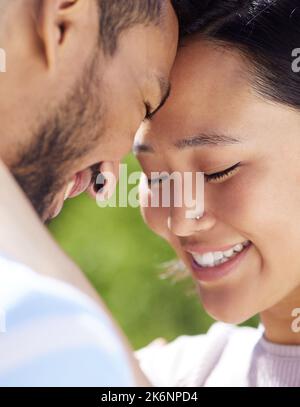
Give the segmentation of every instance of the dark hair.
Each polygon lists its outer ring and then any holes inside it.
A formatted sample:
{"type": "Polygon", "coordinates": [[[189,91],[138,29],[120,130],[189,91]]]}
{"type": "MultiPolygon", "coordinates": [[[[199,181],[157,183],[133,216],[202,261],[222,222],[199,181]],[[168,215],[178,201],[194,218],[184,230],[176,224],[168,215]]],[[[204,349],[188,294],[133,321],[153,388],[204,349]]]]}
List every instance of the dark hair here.
{"type": "Polygon", "coordinates": [[[118,39],[121,33],[135,25],[140,24],[159,24],[162,11],[162,5],[165,0],[97,0],[99,5],[100,15],[100,41],[105,54],[113,55],[117,48],[118,39]]]}
{"type": "Polygon", "coordinates": [[[294,108],[300,108],[300,73],[295,72],[292,68],[295,57],[300,53],[292,55],[293,51],[300,48],[300,0],[174,0],[173,4],[177,12],[180,24],[181,37],[183,38],[190,34],[197,33],[202,33],[204,38],[230,48],[238,50],[246,59],[251,73],[252,83],[258,93],[264,97],[274,101],[286,104],[294,108]]]}

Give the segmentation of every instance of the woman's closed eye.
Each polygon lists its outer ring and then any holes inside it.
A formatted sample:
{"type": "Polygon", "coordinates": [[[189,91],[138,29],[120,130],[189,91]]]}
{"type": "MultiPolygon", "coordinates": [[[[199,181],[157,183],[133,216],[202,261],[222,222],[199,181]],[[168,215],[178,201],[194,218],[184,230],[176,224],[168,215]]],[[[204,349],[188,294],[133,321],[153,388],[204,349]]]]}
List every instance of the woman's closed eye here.
{"type": "Polygon", "coordinates": [[[233,166],[223,171],[211,174],[206,174],[204,175],[206,182],[213,183],[220,183],[225,181],[230,178],[236,173],[239,168],[241,163],[239,162],[233,166]]]}
{"type": "MultiPolygon", "coordinates": [[[[211,183],[220,183],[230,178],[236,173],[240,166],[240,162],[233,166],[220,172],[215,173],[211,174],[204,174],[205,181],[211,183]]],[[[148,187],[154,186],[160,186],[164,182],[170,178],[170,175],[168,175],[164,173],[157,176],[147,177],[148,187]]]]}

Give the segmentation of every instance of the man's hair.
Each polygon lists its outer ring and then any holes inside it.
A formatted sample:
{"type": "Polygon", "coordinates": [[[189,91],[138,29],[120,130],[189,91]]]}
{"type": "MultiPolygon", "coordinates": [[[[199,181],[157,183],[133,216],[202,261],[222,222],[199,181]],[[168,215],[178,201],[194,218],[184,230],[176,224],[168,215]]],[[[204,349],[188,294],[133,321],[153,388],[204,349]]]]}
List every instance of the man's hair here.
{"type": "MultiPolygon", "coordinates": [[[[121,33],[134,26],[140,24],[146,25],[150,24],[159,25],[162,17],[164,7],[163,6],[166,0],[95,0],[99,9],[100,29],[99,41],[104,52],[107,55],[113,56],[117,48],[118,40],[121,33]]],[[[12,0],[0,0],[0,17],[7,8],[8,5],[11,5],[12,0]]]]}
{"type": "Polygon", "coordinates": [[[136,25],[141,24],[145,25],[152,24],[158,25],[160,22],[164,0],[97,0],[99,5],[100,17],[100,38],[101,46],[105,54],[112,56],[116,50],[119,37],[122,32],[136,25]]]}
{"type": "Polygon", "coordinates": [[[173,0],[174,7],[177,12],[180,24],[181,37],[196,33],[201,34],[203,38],[216,44],[239,52],[246,60],[254,88],[265,98],[300,109],[300,74],[292,69],[293,62],[298,54],[300,46],[300,0],[173,0]]]}

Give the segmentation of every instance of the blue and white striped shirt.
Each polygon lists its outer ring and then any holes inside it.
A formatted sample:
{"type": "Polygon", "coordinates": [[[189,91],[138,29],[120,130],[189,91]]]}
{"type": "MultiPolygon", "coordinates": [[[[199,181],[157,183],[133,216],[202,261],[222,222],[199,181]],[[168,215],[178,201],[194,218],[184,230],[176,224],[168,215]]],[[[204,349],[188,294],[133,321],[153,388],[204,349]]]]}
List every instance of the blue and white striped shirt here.
{"type": "Polygon", "coordinates": [[[48,277],[39,275],[23,265],[0,256],[0,386],[91,386],[95,387],[118,386],[135,386],[134,381],[125,352],[109,319],[99,307],[93,301],[76,289],[66,284],[48,277]]]}

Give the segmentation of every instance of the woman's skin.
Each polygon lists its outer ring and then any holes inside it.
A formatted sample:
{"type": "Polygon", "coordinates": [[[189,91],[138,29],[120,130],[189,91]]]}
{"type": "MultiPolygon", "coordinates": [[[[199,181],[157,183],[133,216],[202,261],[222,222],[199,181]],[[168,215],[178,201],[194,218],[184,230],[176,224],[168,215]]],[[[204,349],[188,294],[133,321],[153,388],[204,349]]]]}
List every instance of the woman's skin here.
{"type": "Polygon", "coordinates": [[[0,160],[0,181],[1,185],[0,194],[0,253],[8,256],[15,260],[24,264],[40,274],[57,279],[72,285],[87,295],[95,301],[112,322],[115,330],[121,341],[128,356],[128,360],[133,372],[137,386],[149,386],[149,382],[141,371],[133,355],[133,352],[127,340],[119,328],[114,322],[112,316],[94,288],[90,284],[82,272],[65,254],[57,245],[40,221],[23,193],[14,180],[4,164],[0,160]]]}
{"type": "Polygon", "coordinates": [[[265,337],[271,341],[283,344],[300,344],[300,334],[293,331],[291,327],[293,320],[292,311],[300,305],[300,113],[286,106],[269,101],[258,95],[251,85],[250,62],[241,57],[238,53],[207,42],[198,34],[186,40],[185,44],[180,48],[172,75],[172,87],[171,96],[164,107],[153,120],[150,130],[146,127],[136,135],[135,150],[147,177],[151,178],[151,172],[205,172],[205,212],[199,220],[186,218],[186,207],[157,208],[145,207],[149,202],[151,194],[147,181],[142,181],[140,193],[144,217],[149,226],[158,234],[169,241],[191,272],[197,285],[201,300],[208,313],[216,319],[231,323],[240,323],[259,313],[265,329],[265,337]],[[192,256],[187,250],[191,244],[208,251],[237,244],[248,240],[251,245],[242,259],[228,275],[209,281],[199,279],[192,262],[192,256]],[[216,179],[206,177],[239,164],[233,171],[216,179]]]}

